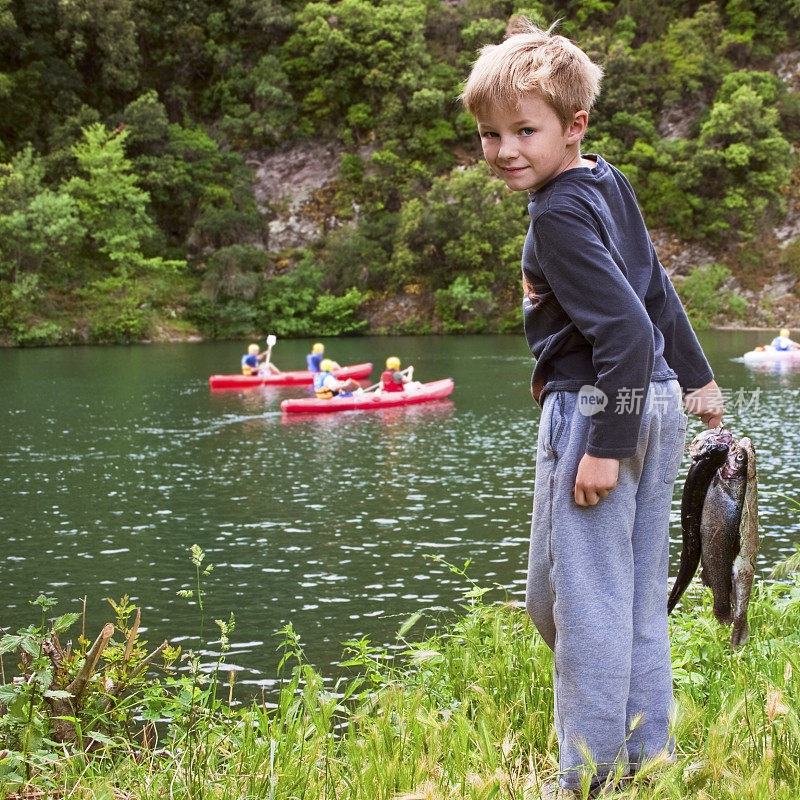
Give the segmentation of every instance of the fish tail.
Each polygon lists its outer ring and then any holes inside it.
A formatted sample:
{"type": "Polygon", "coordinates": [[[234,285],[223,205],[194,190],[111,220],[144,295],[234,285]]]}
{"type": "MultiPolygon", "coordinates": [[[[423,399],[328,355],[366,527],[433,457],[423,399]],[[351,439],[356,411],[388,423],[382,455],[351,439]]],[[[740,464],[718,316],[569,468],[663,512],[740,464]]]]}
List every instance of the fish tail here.
{"type": "Polygon", "coordinates": [[[730,600],[718,602],[715,600],[713,608],[713,613],[718,622],[729,625],[733,623],[733,612],[730,600]]]}
{"type": "Polygon", "coordinates": [[[678,574],[672,587],[667,603],[668,614],[671,613],[680,598],[690,583],[697,569],[700,559],[700,550],[695,542],[685,541],[678,574]]]}
{"type": "Polygon", "coordinates": [[[673,586],[668,599],[667,609],[667,613],[670,614],[677,603],[686,587],[685,584],[682,588],[680,588],[677,579],[673,586]]]}
{"type": "Polygon", "coordinates": [[[741,647],[749,640],[749,626],[746,616],[743,618],[739,618],[735,619],[731,636],[730,643],[732,649],[736,649],[741,647]]]}

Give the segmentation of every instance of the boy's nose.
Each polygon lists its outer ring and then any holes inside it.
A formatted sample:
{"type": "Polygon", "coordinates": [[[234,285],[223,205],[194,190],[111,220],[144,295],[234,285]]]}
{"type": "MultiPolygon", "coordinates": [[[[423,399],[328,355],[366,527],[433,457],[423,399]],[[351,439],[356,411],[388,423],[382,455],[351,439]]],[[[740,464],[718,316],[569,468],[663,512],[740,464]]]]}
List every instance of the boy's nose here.
{"type": "Polygon", "coordinates": [[[518,153],[516,146],[513,140],[505,139],[501,139],[498,154],[499,159],[510,159],[515,157],[518,153]]]}

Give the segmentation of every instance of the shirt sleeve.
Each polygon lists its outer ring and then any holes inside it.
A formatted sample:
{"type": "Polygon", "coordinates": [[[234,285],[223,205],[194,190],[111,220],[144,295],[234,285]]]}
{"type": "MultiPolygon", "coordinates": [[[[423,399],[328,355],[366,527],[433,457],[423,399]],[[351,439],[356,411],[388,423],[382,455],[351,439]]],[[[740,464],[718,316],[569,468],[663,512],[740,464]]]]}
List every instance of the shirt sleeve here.
{"type": "Polygon", "coordinates": [[[624,458],[634,454],[654,361],[653,325],[644,306],[602,240],[593,218],[578,209],[551,209],[538,216],[533,227],[534,255],[556,299],[577,329],[591,345],[593,363],[597,376],[595,388],[605,394],[608,403],[600,411],[595,403],[589,407],[592,411],[586,453],[597,457],[624,458]]]}
{"type": "Polygon", "coordinates": [[[648,298],[652,296],[662,298],[663,306],[655,321],[664,339],[664,357],[667,363],[676,374],[684,393],[703,387],[713,379],[713,373],[694,332],[679,298],[671,282],[652,249],[654,265],[653,280],[648,291],[648,298]]]}

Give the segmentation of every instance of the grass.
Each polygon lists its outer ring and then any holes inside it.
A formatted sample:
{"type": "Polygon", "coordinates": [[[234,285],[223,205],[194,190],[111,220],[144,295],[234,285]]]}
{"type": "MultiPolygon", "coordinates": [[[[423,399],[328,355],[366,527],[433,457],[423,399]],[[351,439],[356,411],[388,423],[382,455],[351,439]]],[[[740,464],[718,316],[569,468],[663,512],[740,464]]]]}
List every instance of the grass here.
{"type": "MultiPolygon", "coordinates": [[[[286,680],[275,705],[230,709],[224,702],[197,716],[191,734],[174,726],[160,730],[160,738],[145,748],[134,739],[114,741],[91,756],[53,752],[39,763],[27,787],[3,777],[2,742],[0,738],[0,798],[45,796],[71,798],[186,798],[254,800],[535,800],[538,785],[554,776],[558,764],[552,713],[551,654],[520,607],[484,602],[481,590],[475,591],[459,621],[432,636],[389,653],[363,640],[349,644],[339,682],[327,681],[303,660],[291,627],[286,630],[286,680]]],[[[676,765],[643,770],[618,797],[673,800],[695,798],[795,800],[800,794],[800,578],[791,583],[758,585],[751,603],[749,644],[735,654],[728,647],[729,630],[714,622],[706,592],[689,593],[671,620],[676,703],[673,726],[679,755],[676,765]]]]}

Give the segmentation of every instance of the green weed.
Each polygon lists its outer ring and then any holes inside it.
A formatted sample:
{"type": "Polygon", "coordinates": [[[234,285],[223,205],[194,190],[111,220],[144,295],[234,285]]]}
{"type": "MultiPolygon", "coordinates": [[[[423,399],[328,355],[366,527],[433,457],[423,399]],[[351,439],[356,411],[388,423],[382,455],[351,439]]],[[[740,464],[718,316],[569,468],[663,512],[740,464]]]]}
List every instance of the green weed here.
{"type": "MultiPolygon", "coordinates": [[[[161,720],[147,741],[120,733],[88,753],[75,746],[59,750],[42,743],[40,760],[31,760],[27,788],[70,793],[71,797],[189,798],[230,798],[279,800],[536,800],[541,785],[557,772],[557,744],[553,727],[552,654],[534,630],[524,610],[511,602],[489,603],[486,589],[472,584],[460,619],[414,643],[405,639],[422,618],[417,614],[401,626],[395,645],[384,649],[362,639],[348,643],[338,680],[326,678],[306,662],[296,633],[290,625],[282,630],[284,683],[272,704],[261,702],[233,711],[216,696],[220,668],[206,680],[195,663],[188,676],[169,678],[142,693],[138,712],[147,720],[161,720]]],[[[618,797],[645,800],[797,798],[800,787],[800,654],[800,580],[756,586],[750,607],[751,639],[741,651],[730,651],[727,630],[714,622],[707,590],[689,592],[671,621],[676,703],[673,722],[678,758],[675,765],[649,764],[622,786],[618,797]]],[[[19,737],[11,743],[4,716],[0,745],[0,798],[12,796],[22,783],[9,778],[24,753],[19,737]]],[[[193,553],[197,580],[202,577],[200,551],[193,553]]],[[[230,632],[230,624],[216,621],[224,640],[230,632]]]]}

